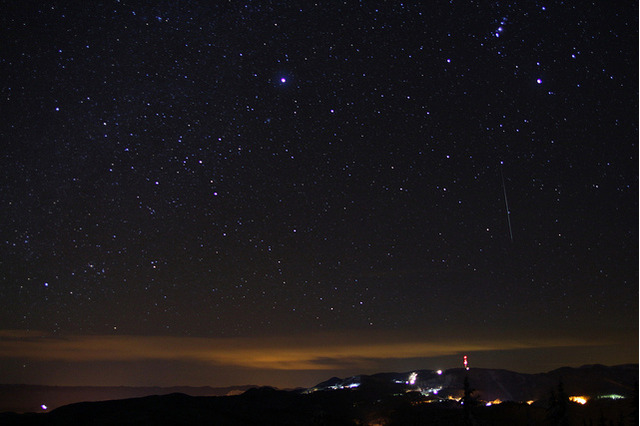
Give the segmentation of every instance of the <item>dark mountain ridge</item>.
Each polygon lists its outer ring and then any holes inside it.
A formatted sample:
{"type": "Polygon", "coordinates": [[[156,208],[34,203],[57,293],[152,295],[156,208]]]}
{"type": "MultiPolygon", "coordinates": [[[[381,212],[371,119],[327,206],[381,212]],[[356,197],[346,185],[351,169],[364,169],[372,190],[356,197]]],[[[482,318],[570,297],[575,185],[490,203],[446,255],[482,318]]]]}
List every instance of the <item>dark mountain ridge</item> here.
{"type": "MultiPolygon", "coordinates": [[[[477,397],[484,401],[537,401],[548,397],[550,390],[562,382],[565,391],[568,395],[583,396],[594,398],[610,395],[630,395],[638,384],[638,364],[621,365],[610,367],[597,364],[583,366],[578,368],[564,367],[545,373],[530,374],[498,369],[474,368],[468,370],[457,368],[441,371],[423,370],[401,373],[381,373],[370,376],[357,376],[364,386],[377,381],[401,384],[410,389],[425,392],[431,391],[443,397],[461,397],[464,378],[468,377],[471,387],[475,389],[477,397]],[[413,385],[409,384],[413,372],[415,376],[413,385]]],[[[357,378],[347,378],[341,383],[333,384],[334,387],[350,387],[357,378]]],[[[313,389],[320,389],[325,386],[322,382],[313,389]]]]}
{"type": "Polygon", "coordinates": [[[181,393],[193,396],[223,396],[241,393],[256,386],[252,385],[221,387],[204,386],[200,387],[183,386],[165,387],[133,387],[123,386],[111,387],[89,386],[57,386],[10,384],[0,384],[0,413],[10,411],[21,413],[27,412],[42,411],[40,406],[44,403],[49,411],[58,407],[78,402],[113,400],[142,397],[152,395],[163,395],[177,393],[181,393]]]}
{"type": "MultiPolygon", "coordinates": [[[[476,424],[545,424],[558,406],[562,407],[575,424],[607,418],[621,425],[637,425],[638,364],[611,366],[591,365],[578,368],[563,368],[540,374],[526,374],[496,369],[452,369],[443,371],[421,370],[403,373],[385,373],[355,376],[344,379],[334,377],[311,388],[292,391],[278,390],[270,387],[252,388],[239,395],[210,397],[175,393],[117,400],[74,403],[43,413],[18,414],[0,413],[0,425],[122,424],[184,425],[215,424],[219,425],[318,424],[334,425],[347,424],[463,424],[473,417],[476,424]],[[465,378],[474,391],[466,406],[462,406],[465,378]],[[568,396],[581,396],[589,401],[584,405],[568,402],[568,396]],[[567,398],[565,406],[555,402],[567,398]]],[[[190,388],[204,392],[208,388],[190,388]]]]}
{"type": "Polygon", "coordinates": [[[334,377],[311,388],[311,390],[338,389],[358,387],[385,386],[392,384],[400,385],[406,390],[413,390],[438,395],[443,398],[462,396],[464,378],[467,377],[471,385],[476,391],[477,397],[484,401],[537,401],[548,397],[550,391],[561,382],[567,395],[583,396],[594,398],[610,395],[630,395],[638,382],[638,364],[631,364],[608,367],[603,365],[595,364],[577,368],[563,367],[546,373],[528,374],[499,369],[472,368],[468,370],[457,368],[442,371],[422,370],[400,373],[380,373],[369,376],[357,376],[341,379],[334,377]],[[416,374],[412,382],[412,374],[416,374]]]}

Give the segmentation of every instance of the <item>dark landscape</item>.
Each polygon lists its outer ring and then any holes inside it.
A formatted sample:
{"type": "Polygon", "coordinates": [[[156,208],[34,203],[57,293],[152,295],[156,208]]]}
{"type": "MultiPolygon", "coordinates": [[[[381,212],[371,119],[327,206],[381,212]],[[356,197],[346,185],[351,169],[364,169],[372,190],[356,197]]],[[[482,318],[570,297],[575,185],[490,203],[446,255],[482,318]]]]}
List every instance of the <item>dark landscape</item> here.
{"type": "Polygon", "coordinates": [[[107,387],[89,386],[49,386],[0,384],[0,413],[10,411],[23,413],[42,410],[41,404],[45,404],[48,412],[61,406],[79,402],[92,401],[116,400],[143,397],[153,395],[164,395],[176,393],[186,394],[192,396],[222,396],[240,394],[249,389],[257,387],[252,385],[221,387],[214,388],[207,386],[198,387],[188,386],[162,387],[142,387],[120,386],[107,387]]]}
{"type": "MultiPolygon", "coordinates": [[[[181,388],[183,392],[175,392],[178,388],[112,388],[112,394],[151,392],[174,392],[166,394],[116,400],[75,403],[57,408],[45,413],[0,413],[0,423],[4,425],[95,425],[110,424],[197,425],[201,424],[232,425],[244,424],[255,425],[275,424],[282,425],[312,424],[317,425],[467,425],[638,425],[638,364],[616,366],[589,365],[578,368],[567,367],[540,374],[523,374],[505,370],[476,368],[468,370],[459,368],[442,371],[422,370],[403,373],[383,373],[342,379],[334,377],[309,389],[279,390],[269,387],[252,388],[237,395],[243,387],[221,388],[181,388]],[[225,392],[236,394],[227,396],[198,396],[205,394],[221,394],[225,392]]],[[[95,395],[108,395],[108,388],[52,388],[24,386],[24,391],[58,393],[70,395],[84,390],[95,395]]],[[[2,388],[4,398],[11,387],[5,384],[2,388]]]]}

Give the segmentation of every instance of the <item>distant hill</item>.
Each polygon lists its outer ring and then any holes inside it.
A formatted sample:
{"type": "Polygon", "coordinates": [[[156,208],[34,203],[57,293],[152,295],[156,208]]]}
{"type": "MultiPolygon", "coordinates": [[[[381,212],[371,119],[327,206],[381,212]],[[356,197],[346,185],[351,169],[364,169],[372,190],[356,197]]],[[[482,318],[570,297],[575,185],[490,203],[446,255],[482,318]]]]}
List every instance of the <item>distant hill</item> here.
{"type": "Polygon", "coordinates": [[[476,390],[476,396],[483,401],[535,401],[548,398],[551,391],[561,382],[567,395],[586,396],[593,398],[606,395],[631,395],[638,386],[638,364],[621,365],[611,367],[595,364],[575,368],[565,367],[545,373],[529,374],[497,369],[472,368],[468,371],[462,368],[451,369],[442,371],[422,370],[400,373],[383,373],[367,376],[357,376],[344,379],[334,377],[311,388],[312,391],[319,390],[362,387],[369,388],[386,388],[395,384],[404,391],[414,390],[439,396],[444,399],[451,397],[462,397],[464,377],[468,377],[471,387],[476,390]],[[413,383],[409,385],[413,372],[415,375],[413,383]]]}
{"type": "Polygon", "coordinates": [[[193,396],[222,396],[242,393],[247,390],[257,386],[251,385],[224,387],[190,387],[186,386],[168,387],[128,387],[54,386],[26,385],[0,384],[0,413],[9,411],[18,413],[43,411],[40,406],[44,403],[49,411],[58,407],[78,402],[114,400],[141,397],[152,395],[163,395],[175,393],[181,393],[193,396]]]}
{"type": "MultiPolygon", "coordinates": [[[[305,424],[328,425],[379,424],[444,424],[453,426],[467,424],[506,424],[510,425],[555,424],[554,416],[562,409],[571,424],[613,424],[626,426],[638,424],[638,364],[608,367],[600,365],[591,365],[578,368],[563,368],[542,374],[525,374],[496,369],[452,369],[443,371],[421,370],[403,373],[386,373],[356,376],[344,379],[334,377],[309,389],[285,391],[267,387],[249,389],[240,395],[220,396],[191,396],[184,393],[175,393],[97,402],[81,402],[63,406],[46,413],[28,414],[2,413],[0,419],[2,425],[44,426],[49,425],[210,425],[294,425],[305,424]],[[581,395],[589,400],[584,406],[573,402],[558,403],[549,398],[553,390],[557,396],[581,395]],[[459,398],[463,395],[465,377],[474,390],[473,397],[463,406],[459,398]],[[560,382],[565,392],[560,392],[560,382]]],[[[227,388],[183,388],[192,393],[236,392],[243,387],[227,388]]],[[[143,389],[161,392],[172,388],[117,388],[122,389],[143,389]]]]}

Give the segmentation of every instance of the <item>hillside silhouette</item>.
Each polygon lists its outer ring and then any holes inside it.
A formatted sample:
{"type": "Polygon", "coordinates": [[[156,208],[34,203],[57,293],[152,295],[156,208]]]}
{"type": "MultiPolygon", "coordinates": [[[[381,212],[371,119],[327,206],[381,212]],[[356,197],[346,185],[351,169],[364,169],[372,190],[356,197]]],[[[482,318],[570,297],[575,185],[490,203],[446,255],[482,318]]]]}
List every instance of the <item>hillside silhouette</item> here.
{"type": "Polygon", "coordinates": [[[342,379],[332,378],[309,389],[290,391],[278,390],[270,387],[252,388],[239,395],[211,397],[175,393],[117,400],[73,403],[45,413],[0,413],[0,425],[99,425],[106,424],[133,425],[361,425],[431,424],[452,425],[476,424],[481,425],[537,425],[558,424],[557,407],[563,407],[562,415],[570,425],[596,424],[637,425],[638,364],[610,367],[595,365],[578,368],[564,368],[545,373],[529,375],[503,370],[481,369],[454,369],[441,372],[422,370],[405,373],[386,373],[342,379]],[[578,396],[585,399],[585,404],[569,401],[578,396]],[[519,400],[532,395],[538,395],[536,400],[519,400]]]}

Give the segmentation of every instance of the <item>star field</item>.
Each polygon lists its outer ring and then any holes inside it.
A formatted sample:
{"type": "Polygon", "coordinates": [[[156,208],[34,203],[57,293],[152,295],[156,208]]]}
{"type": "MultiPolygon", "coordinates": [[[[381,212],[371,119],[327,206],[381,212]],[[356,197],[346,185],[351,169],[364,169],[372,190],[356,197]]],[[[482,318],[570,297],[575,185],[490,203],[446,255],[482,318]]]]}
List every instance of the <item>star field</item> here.
{"type": "Polygon", "coordinates": [[[159,2],[154,5],[111,0],[103,3],[53,2],[1,6],[1,84],[0,247],[0,330],[39,330],[52,335],[153,335],[221,338],[367,330],[372,331],[483,329],[526,336],[529,329],[570,332],[578,328],[637,330],[638,305],[637,5],[596,2],[328,2],[159,2]]]}

